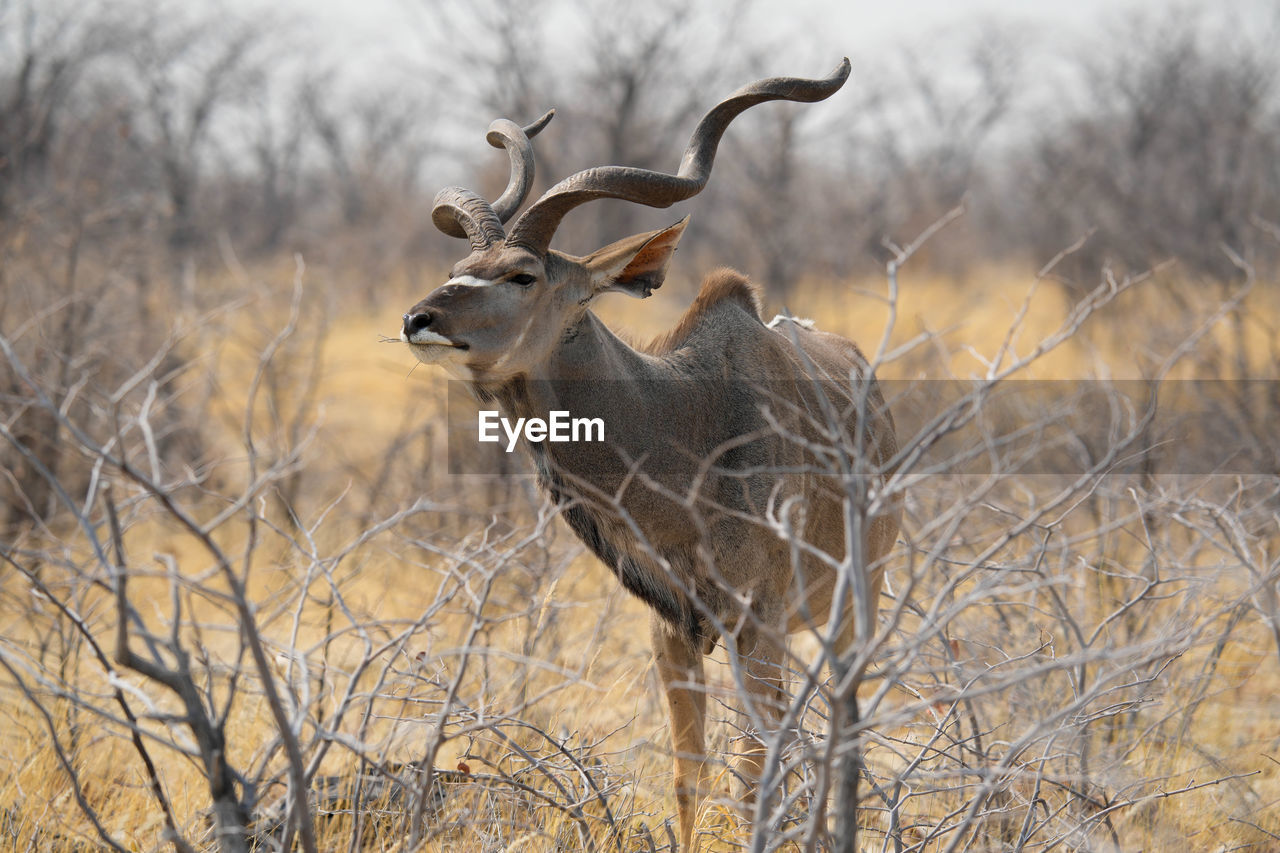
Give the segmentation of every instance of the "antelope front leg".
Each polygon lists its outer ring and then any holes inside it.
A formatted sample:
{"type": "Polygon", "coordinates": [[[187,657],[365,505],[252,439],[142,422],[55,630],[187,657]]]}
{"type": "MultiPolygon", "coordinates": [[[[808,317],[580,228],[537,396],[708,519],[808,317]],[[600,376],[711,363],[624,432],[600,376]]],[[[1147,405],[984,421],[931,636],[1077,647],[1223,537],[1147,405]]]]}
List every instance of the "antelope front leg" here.
{"type": "Polygon", "coordinates": [[[763,738],[775,732],[784,710],[784,700],[782,667],[786,649],[778,636],[763,636],[770,632],[766,626],[759,630],[744,630],[739,640],[736,665],[740,665],[746,689],[743,727],[748,733],[742,737],[735,768],[745,784],[743,796],[744,804],[754,803],[765,770],[767,747],[763,738]],[[764,722],[764,731],[751,732],[753,719],[764,722]]]}
{"type": "Polygon", "coordinates": [[[703,769],[705,758],[704,736],[706,708],[706,694],[702,653],[698,645],[690,639],[677,635],[660,617],[654,616],[651,622],[651,636],[658,674],[667,699],[674,759],[674,782],[682,850],[693,851],[693,830],[702,795],[703,769]]]}

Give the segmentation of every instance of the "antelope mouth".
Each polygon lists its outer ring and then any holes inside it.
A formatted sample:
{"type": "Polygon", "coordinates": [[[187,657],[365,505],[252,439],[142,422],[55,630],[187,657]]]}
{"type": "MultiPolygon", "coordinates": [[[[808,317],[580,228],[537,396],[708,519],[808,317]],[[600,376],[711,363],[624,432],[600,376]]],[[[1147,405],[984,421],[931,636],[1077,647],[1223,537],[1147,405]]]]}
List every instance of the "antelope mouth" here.
{"type": "Polygon", "coordinates": [[[428,348],[435,347],[456,349],[465,351],[469,349],[469,345],[465,343],[454,341],[438,333],[423,329],[409,334],[402,330],[400,336],[401,340],[413,347],[421,347],[428,348]]]}
{"type": "Polygon", "coordinates": [[[462,357],[460,354],[470,349],[468,344],[451,340],[437,333],[423,329],[411,333],[401,330],[401,340],[409,345],[411,352],[419,362],[430,365],[447,365],[462,357]]]}

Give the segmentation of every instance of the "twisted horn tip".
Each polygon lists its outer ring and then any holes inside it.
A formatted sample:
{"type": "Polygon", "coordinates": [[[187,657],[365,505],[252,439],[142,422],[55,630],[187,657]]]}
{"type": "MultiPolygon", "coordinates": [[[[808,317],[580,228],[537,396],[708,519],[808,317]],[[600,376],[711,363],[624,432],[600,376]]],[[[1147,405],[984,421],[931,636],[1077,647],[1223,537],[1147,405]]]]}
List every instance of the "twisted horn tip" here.
{"type": "Polygon", "coordinates": [[[543,116],[523,128],[527,137],[531,138],[537,135],[543,129],[544,129],[554,116],[556,111],[552,108],[546,112],[543,116]]]}

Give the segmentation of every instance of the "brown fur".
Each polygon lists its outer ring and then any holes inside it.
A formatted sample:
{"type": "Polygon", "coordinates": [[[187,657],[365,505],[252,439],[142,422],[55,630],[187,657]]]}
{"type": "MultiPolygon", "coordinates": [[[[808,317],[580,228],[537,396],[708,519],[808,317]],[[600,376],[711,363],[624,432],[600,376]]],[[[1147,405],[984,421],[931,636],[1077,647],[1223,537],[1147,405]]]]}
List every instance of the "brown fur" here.
{"type": "Polygon", "coordinates": [[[725,301],[735,302],[760,321],[762,315],[760,297],[755,285],[739,272],[730,268],[721,268],[711,272],[704,278],[698,294],[694,301],[671,330],[657,337],[642,349],[649,354],[658,355],[669,353],[683,345],[691,334],[716,306],[725,301]]]}

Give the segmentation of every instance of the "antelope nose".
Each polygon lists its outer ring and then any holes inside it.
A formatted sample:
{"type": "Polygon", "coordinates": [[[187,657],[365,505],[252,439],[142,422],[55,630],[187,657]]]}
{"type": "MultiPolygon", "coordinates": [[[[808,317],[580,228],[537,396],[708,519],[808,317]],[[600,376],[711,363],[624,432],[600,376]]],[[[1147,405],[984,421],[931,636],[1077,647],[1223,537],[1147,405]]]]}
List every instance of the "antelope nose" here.
{"type": "Polygon", "coordinates": [[[415,333],[429,327],[431,323],[432,318],[430,314],[425,312],[410,314],[405,314],[403,318],[404,324],[404,331],[407,336],[411,336],[415,333]]]}

